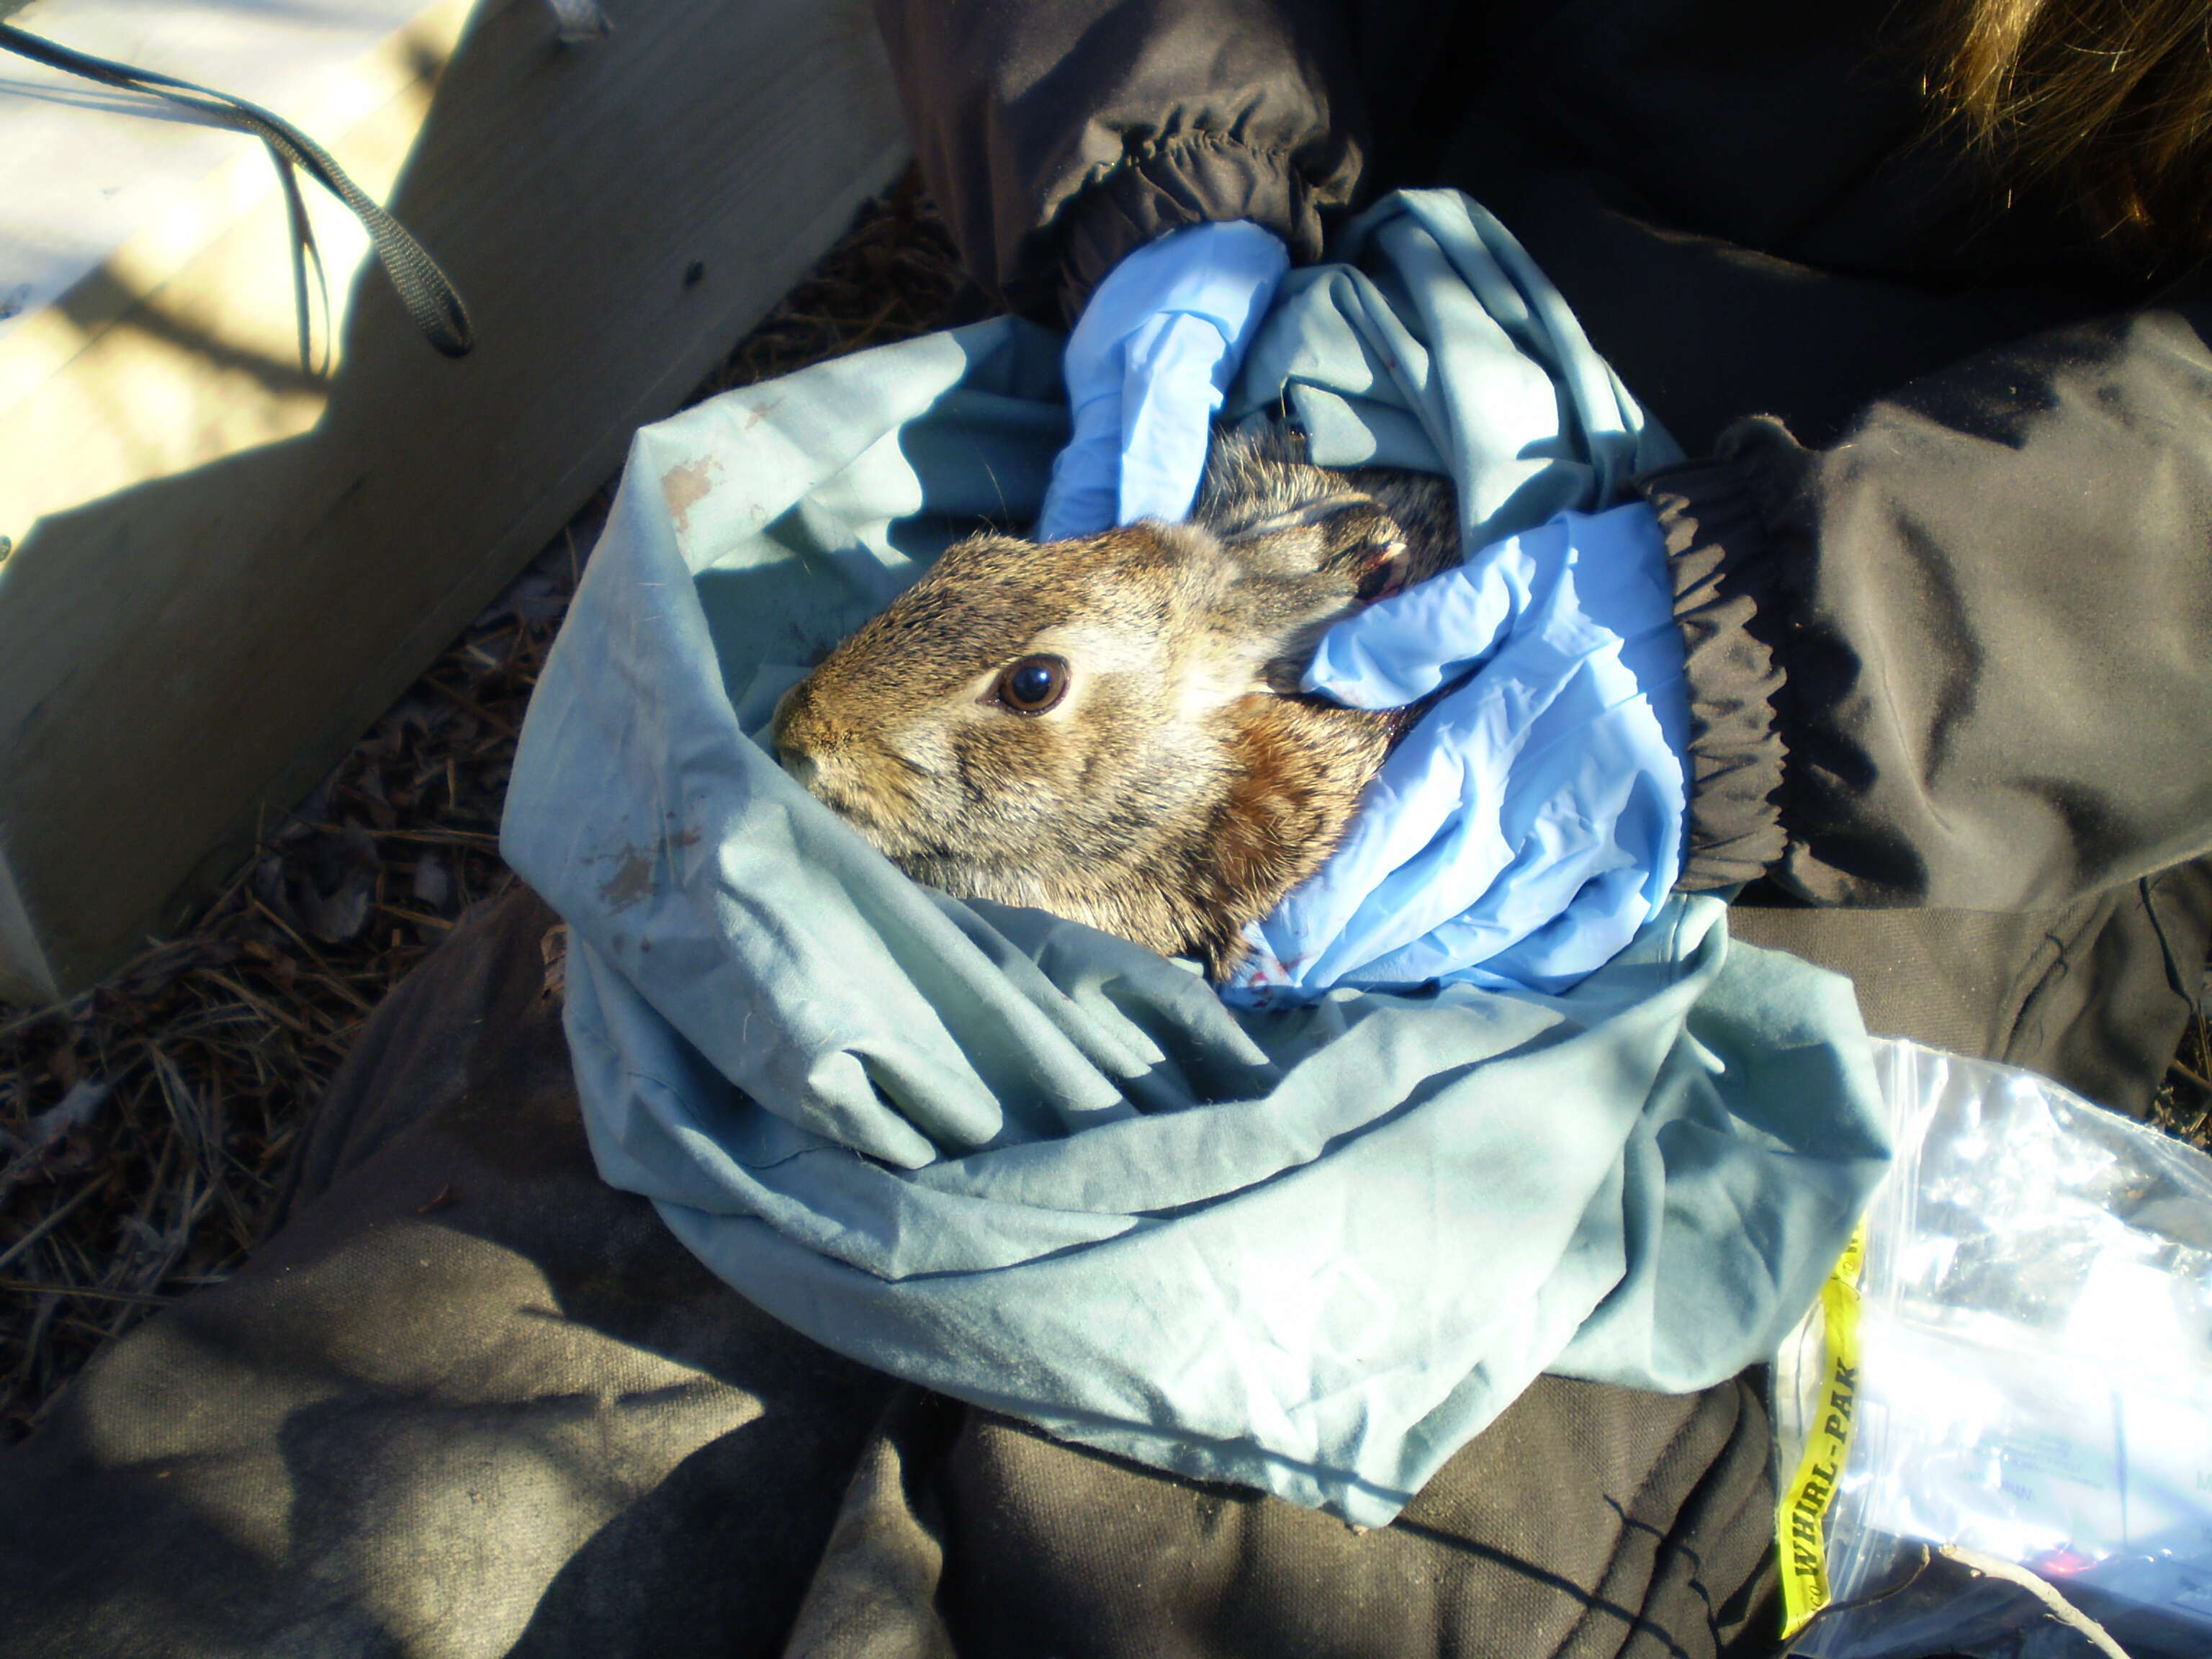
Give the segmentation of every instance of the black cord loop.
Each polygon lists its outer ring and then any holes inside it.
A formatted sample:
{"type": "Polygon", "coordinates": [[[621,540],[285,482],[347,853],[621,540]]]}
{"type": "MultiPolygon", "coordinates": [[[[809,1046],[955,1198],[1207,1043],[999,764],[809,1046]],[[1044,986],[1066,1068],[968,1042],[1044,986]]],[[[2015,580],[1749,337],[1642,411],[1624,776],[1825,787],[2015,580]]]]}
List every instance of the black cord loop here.
{"type": "Polygon", "coordinates": [[[351,210],[367,228],[374,252],[410,319],[441,354],[457,359],[471,351],[476,338],[465,304],[450,280],[406,228],[360,189],[323,149],[295,125],[258,105],[190,82],[75,52],[7,24],[0,24],[0,48],[70,74],[182,105],[263,140],[278,167],[295,236],[321,270],[294,179],[293,168],[303,170],[351,210]]]}

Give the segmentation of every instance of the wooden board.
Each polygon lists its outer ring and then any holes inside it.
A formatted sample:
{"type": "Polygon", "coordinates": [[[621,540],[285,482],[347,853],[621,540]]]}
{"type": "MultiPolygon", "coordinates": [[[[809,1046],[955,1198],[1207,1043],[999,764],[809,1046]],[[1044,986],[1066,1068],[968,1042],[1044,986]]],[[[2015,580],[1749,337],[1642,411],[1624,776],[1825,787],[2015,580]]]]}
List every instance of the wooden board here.
{"type": "MultiPolygon", "coordinates": [[[[903,160],[896,99],[865,0],[610,0],[611,37],[562,47],[547,9],[527,0],[449,0],[416,13],[331,82],[340,131],[280,103],[431,248],[467,296],[480,344],[459,363],[438,357],[409,325],[380,273],[351,276],[366,244],[340,210],[315,210],[338,313],[337,366],[325,380],[301,372],[282,200],[258,144],[216,134],[239,153],[169,193],[162,211],[63,292],[0,333],[0,532],[14,544],[0,570],[0,996],[35,1000],[68,993],[178,921],[247,848],[261,823],[304,794],[409,682],[617,466],[632,429],[662,415],[804,271],[903,160]]],[[[60,40],[71,0],[51,0],[14,21],[60,40]]]]}

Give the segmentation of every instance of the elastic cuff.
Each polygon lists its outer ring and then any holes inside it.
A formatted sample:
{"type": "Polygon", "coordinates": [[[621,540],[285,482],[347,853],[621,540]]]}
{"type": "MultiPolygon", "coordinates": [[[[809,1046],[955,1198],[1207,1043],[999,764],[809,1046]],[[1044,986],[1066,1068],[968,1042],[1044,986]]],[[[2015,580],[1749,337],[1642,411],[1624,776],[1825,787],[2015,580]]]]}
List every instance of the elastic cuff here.
{"type": "Polygon", "coordinates": [[[1714,458],[1647,474],[1636,482],[1660,520],[1668,558],[1676,622],[1683,635],[1694,729],[1689,753],[1691,795],[1686,866],[1679,886],[1706,891],[1755,880],[1781,860],[1788,845],[1782,802],[1787,755],[1779,725],[1787,679],[1775,655],[1790,607],[1788,574],[1802,550],[1793,548],[1788,507],[1811,459],[1778,422],[1761,417],[1735,424],[1723,434],[1714,458]]]}
{"type": "MultiPolygon", "coordinates": [[[[1123,257],[1169,232],[1200,223],[1249,220],[1282,237],[1297,264],[1319,258],[1323,240],[1317,202],[1285,155],[1256,150],[1224,136],[1201,132],[1180,135],[1138,148],[1070,200],[1047,232],[1053,255],[1024,262],[1049,283],[1063,323],[1072,325],[1097,285],[1123,257]]],[[[1018,308],[1033,313],[1048,300],[1043,290],[1010,296],[1018,308]]]]}

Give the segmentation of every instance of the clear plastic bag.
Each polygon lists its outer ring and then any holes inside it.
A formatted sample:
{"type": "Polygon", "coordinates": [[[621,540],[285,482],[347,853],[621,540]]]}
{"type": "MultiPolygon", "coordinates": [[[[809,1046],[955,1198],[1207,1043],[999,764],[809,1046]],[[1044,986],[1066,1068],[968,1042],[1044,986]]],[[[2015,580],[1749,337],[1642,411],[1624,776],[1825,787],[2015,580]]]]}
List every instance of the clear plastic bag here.
{"type": "Polygon", "coordinates": [[[1868,1213],[1862,1241],[1777,1362],[1775,1407],[1781,1455],[1783,1566],[1795,1615],[1818,1611],[1790,1650],[1819,1659],[1909,1659],[1951,1653],[2036,1659],[2124,1651],[2133,1659],[2212,1656],[2212,1159],[2027,1073],[1896,1041],[1875,1045],[1895,1131],[1896,1167],[1868,1213]]]}

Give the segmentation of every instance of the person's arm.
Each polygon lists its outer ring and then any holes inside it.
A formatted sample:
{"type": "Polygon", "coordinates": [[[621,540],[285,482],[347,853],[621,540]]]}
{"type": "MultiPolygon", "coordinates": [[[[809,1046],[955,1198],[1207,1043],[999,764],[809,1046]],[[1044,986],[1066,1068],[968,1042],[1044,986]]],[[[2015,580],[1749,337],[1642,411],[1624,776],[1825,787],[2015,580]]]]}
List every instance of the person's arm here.
{"type": "Polygon", "coordinates": [[[1666,532],[1697,726],[1686,886],[1712,889],[1765,876],[1809,902],[2039,909],[2178,864],[2212,849],[2212,305],[2201,302],[2071,327],[1975,358],[1874,404],[1828,448],[1807,450],[1772,421],[1742,421],[1723,434],[1714,457],[1642,481],[1666,532]]]}
{"type": "Polygon", "coordinates": [[[1300,260],[1319,257],[1321,208],[1348,202],[1360,173],[1362,119],[1338,0],[876,0],[921,171],[973,274],[1021,311],[1073,322],[1097,283],[1127,254],[1185,225],[1245,220],[1277,234],[1300,260]]]}

